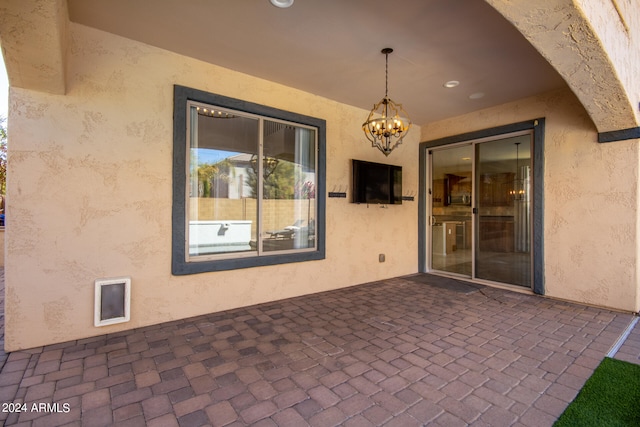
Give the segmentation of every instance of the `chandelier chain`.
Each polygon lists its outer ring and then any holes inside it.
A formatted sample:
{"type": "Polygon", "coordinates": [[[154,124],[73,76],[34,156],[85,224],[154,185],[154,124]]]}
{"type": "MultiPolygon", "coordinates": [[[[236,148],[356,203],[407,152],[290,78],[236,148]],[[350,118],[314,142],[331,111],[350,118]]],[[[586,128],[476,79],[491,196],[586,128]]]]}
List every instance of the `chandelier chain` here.
{"type": "Polygon", "coordinates": [[[388,96],[388,61],[389,53],[385,53],[386,58],[385,77],[385,98],[389,97],[388,96]]]}

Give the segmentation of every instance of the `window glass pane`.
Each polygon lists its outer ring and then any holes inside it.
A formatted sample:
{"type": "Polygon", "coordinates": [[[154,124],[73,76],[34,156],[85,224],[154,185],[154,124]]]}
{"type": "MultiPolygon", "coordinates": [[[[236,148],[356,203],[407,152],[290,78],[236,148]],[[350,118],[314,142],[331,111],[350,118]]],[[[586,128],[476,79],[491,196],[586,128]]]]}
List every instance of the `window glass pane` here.
{"type": "Polygon", "coordinates": [[[254,118],[241,116],[236,113],[201,105],[189,104],[189,173],[187,203],[189,256],[214,255],[229,253],[255,253],[257,249],[257,204],[255,174],[252,175],[251,159],[255,159],[258,154],[259,120],[254,118]]]}
{"type": "Polygon", "coordinates": [[[477,144],[478,203],[476,261],[476,277],[483,279],[531,288],[531,201],[530,192],[531,166],[531,151],[533,136],[533,131],[529,134],[505,138],[477,144]]]}
{"type": "Polygon", "coordinates": [[[299,249],[315,248],[316,242],[316,147],[316,130],[299,127],[289,124],[264,120],[262,165],[263,169],[263,178],[262,221],[264,233],[262,233],[262,247],[264,252],[299,249]]]}

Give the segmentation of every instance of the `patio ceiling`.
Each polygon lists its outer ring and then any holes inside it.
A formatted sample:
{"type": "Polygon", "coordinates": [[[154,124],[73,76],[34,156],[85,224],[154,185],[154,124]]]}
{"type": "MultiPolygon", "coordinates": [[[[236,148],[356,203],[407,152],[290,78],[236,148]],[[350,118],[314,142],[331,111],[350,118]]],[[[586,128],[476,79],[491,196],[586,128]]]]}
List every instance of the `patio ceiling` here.
{"type": "Polygon", "coordinates": [[[559,75],[509,22],[482,0],[406,0],[392,3],[385,0],[297,0],[290,9],[278,9],[265,0],[221,1],[141,0],[68,0],[69,20],[251,75],[273,81],[367,110],[384,95],[384,57],[379,51],[386,46],[395,49],[389,58],[389,96],[402,104],[413,121],[420,125],[563,87],[565,83],[559,75]],[[449,80],[458,80],[460,85],[449,90],[442,85],[449,80]],[[480,99],[470,99],[471,94],[485,94],[480,99]]]}

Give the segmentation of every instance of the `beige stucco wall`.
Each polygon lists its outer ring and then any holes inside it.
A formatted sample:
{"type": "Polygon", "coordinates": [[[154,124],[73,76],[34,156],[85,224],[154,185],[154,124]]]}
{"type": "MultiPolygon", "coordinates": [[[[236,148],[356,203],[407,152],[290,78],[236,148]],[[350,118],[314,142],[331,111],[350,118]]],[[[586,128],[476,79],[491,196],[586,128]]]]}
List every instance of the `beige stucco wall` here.
{"type": "Polygon", "coordinates": [[[546,296],[636,312],[640,309],[638,277],[638,167],[640,145],[637,139],[604,144],[597,143],[597,131],[581,105],[569,90],[562,90],[428,125],[422,128],[422,140],[430,140],[486,128],[539,118],[546,118],[544,165],[544,255],[546,296]]]}
{"type": "Polygon", "coordinates": [[[6,270],[6,350],[13,350],[97,335],[242,306],[363,283],[417,272],[417,202],[383,208],[348,203],[348,199],[327,198],[326,260],[177,277],[171,275],[172,141],[173,84],[178,84],[325,119],[327,123],[327,191],[350,188],[350,158],[402,164],[405,193],[417,192],[419,128],[387,159],[364,139],[360,126],[368,112],[295,90],[71,23],[67,95],[53,95],[13,87],[10,93],[9,193],[6,270]],[[93,327],[94,279],[131,275],[132,281],[131,322],[100,328],[93,327]],[[386,263],[378,263],[378,253],[386,253],[386,263]]]}
{"type": "Polygon", "coordinates": [[[593,28],[609,59],[613,65],[629,99],[631,106],[630,110],[635,114],[636,123],[640,122],[640,79],[638,79],[638,64],[640,64],[640,9],[636,0],[595,1],[589,0],[575,0],[581,11],[586,17],[589,23],[593,28]]]}
{"type": "Polygon", "coordinates": [[[587,110],[597,129],[602,133],[637,127],[640,120],[638,105],[640,101],[640,81],[637,77],[640,58],[640,16],[637,0],[596,1],[590,0],[485,0],[515,26],[565,80],[587,110]]]}

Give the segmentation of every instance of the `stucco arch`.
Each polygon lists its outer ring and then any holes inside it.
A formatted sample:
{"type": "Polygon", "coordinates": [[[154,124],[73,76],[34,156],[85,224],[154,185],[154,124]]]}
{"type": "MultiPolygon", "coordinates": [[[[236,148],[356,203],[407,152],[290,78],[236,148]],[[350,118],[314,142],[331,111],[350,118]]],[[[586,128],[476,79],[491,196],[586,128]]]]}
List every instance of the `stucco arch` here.
{"type": "MultiPolygon", "coordinates": [[[[624,11],[613,1],[556,0],[552,2],[545,0],[485,0],[515,26],[561,75],[585,108],[600,134],[615,132],[627,136],[619,139],[637,138],[639,119],[636,109],[640,88],[630,74],[636,69],[640,59],[637,47],[638,43],[633,24],[625,21],[624,11]],[[632,64],[626,71],[625,64],[632,64]]],[[[633,7],[629,6],[629,18],[634,18],[633,7]]]]}
{"type": "Polygon", "coordinates": [[[68,32],[68,16],[66,0],[39,1],[9,0],[0,3],[0,37],[2,41],[2,51],[5,65],[11,86],[56,94],[66,94],[66,55],[68,32]]]}

